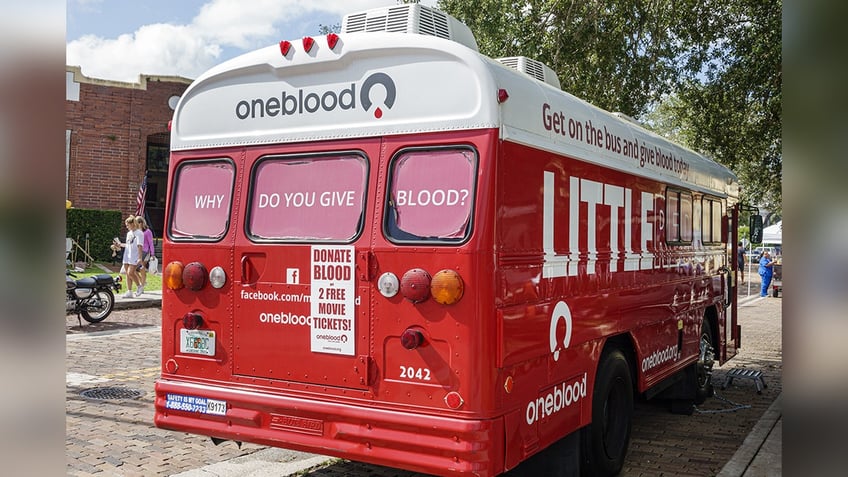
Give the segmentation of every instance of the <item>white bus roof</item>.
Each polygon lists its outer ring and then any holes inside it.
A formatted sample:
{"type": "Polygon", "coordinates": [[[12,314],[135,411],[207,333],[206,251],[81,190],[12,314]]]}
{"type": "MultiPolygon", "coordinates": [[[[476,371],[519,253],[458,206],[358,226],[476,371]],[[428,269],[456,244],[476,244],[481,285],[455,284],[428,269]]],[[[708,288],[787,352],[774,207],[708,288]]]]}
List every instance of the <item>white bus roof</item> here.
{"type": "Polygon", "coordinates": [[[313,46],[307,53],[303,40],[291,40],[286,56],[278,44],[230,60],[202,74],[183,94],[172,121],[172,151],[222,147],[301,142],[445,131],[498,128],[502,139],[574,157],[633,174],[649,177],[714,194],[738,196],[738,184],[735,175],[722,165],[671,142],[643,128],[452,41],[422,34],[382,33],[342,33],[332,49],[326,36],[315,37],[313,46]],[[498,104],[499,89],[507,92],[508,100],[498,104]]]}

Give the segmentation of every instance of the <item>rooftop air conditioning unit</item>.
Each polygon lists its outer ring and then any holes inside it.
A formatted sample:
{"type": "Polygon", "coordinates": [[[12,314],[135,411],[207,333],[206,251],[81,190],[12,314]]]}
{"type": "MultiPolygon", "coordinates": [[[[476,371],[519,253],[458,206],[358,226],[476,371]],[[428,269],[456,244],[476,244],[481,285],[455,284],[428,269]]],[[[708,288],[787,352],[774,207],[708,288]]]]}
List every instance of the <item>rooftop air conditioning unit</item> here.
{"type": "Polygon", "coordinates": [[[457,19],[439,10],[417,4],[406,4],[402,5],[383,7],[346,15],[342,19],[341,33],[372,32],[392,32],[427,35],[433,36],[454,41],[474,50],[479,51],[471,30],[457,19]]]}
{"type": "Polygon", "coordinates": [[[495,59],[500,63],[555,87],[561,89],[560,83],[557,74],[549,67],[543,63],[524,56],[517,56],[495,59]]]}

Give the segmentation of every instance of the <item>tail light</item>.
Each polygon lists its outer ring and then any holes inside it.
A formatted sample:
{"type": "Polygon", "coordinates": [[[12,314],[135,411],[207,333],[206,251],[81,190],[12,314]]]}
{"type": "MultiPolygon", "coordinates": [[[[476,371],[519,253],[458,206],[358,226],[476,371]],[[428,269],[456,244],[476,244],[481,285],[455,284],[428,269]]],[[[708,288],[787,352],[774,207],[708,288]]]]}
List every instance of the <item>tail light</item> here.
{"type": "Polygon", "coordinates": [[[177,290],[183,288],[183,271],[184,267],[182,263],[178,261],[173,261],[168,264],[163,271],[163,278],[164,286],[172,290],[177,290]]]}
{"type": "Polygon", "coordinates": [[[422,332],[418,329],[412,328],[408,328],[402,333],[400,338],[402,346],[406,349],[411,350],[416,349],[424,343],[424,336],[422,332]]]}
{"type": "Polygon", "coordinates": [[[210,272],[209,277],[210,283],[213,288],[219,289],[223,287],[226,282],[226,273],[221,266],[215,266],[210,272]]]}
{"type": "Polygon", "coordinates": [[[203,264],[199,262],[192,262],[184,267],[182,279],[187,288],[193,291],[198,291],[205,285],[207,277],[207,271],[203,264]]]}
{"type": "Polygon", "coordinates": [[[202,325],[204,320],[201,315],[197,313],[190,312],[183,315],[183,324],[184,328],[191,330],[197,329],[202,325]]]}
{"type": "MultiPolygon", "coordinates": [[[[162,276],[164,286],[169,289],[176,290],[186,287],[193,291],[197,291],[203,288],[207,280],[207,275],[206,268],[201,262],[193,262],[186,265],[179,261],[173,261],[168,264],[163,271],[162,276]]],[[[223,268],[219,266],[215,266],[208,274],[208,281],[213,288],[220,289],[227,283],[227,275],[223,268]]]]}
{"type": "Polygon", "coordinates": [[[464,287],[463,282],[459,274],[455,270],[446,269],[440,271],[434,275],[430,287],[430,292],[436,302],[445,305],[450,305],[459,301],[463,295],[464,287]]]}
{"type": "Polygon", "coordinates": [[[431,277],[425,270],[416,268],[408,271],[403,275],[400,286],[401,294],[407,299],[414,303],[418,303],[426,300],[430,294],[430,287],[431,277]]]}

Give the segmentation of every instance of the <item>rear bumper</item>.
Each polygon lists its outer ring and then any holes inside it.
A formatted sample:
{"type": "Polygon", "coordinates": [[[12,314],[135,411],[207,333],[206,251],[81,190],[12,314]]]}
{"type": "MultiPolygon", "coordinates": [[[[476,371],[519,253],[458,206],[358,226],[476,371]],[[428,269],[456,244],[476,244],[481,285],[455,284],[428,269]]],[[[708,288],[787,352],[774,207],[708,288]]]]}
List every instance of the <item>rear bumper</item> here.
{"type": "Polygon", "coordinates": [[[298,398],[165,380],[156,382],[155,425],[161,428],[314,453],[438,475],[494,476],[503,472],[504,440],[502,419],[470,420],[385,410],[368,407],[298,398]],[[170,409],[166,406],[168,394],[219,400],[227,403],[226,416],[170,409]]]}

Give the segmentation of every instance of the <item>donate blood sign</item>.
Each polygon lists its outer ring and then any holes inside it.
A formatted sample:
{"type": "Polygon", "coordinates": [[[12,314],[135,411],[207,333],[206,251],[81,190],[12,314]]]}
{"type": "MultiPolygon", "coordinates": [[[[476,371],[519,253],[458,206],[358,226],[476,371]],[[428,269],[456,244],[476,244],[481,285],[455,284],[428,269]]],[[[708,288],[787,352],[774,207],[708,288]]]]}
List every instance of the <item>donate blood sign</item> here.
{"type": "Polygon", "coordinates": [[[219,238],[225,234],[229,220],[234,176],[234,166],[228,162],[205,162],[187,164],[180,167],[177,173],[176,188],[171,226],[171,234],[176,237],[185,236],[219,238]]]}
{"type": "Polygon", "coordinates": [[[460,238],[465,235],[470,216],[475,170],[475,157],[472,152],[463,150],[449,150],[447,151],[417,151],[406,154],[398,159],[393,170],[391,192],[396,211],[398,228],[407,233],[420,237],[436,237],[445,239],[460,238]]]}
{"type": "Polygon", "coordinates": [[[255,171],[250,220],[250,232],[255,236],[265,238],[297,239],[349,240],[357,234],[363,207],[367,168],[364,159],[359,156],[339,156],[330,158],[300,158],[272,159],[261,162],[255,171]]]}

